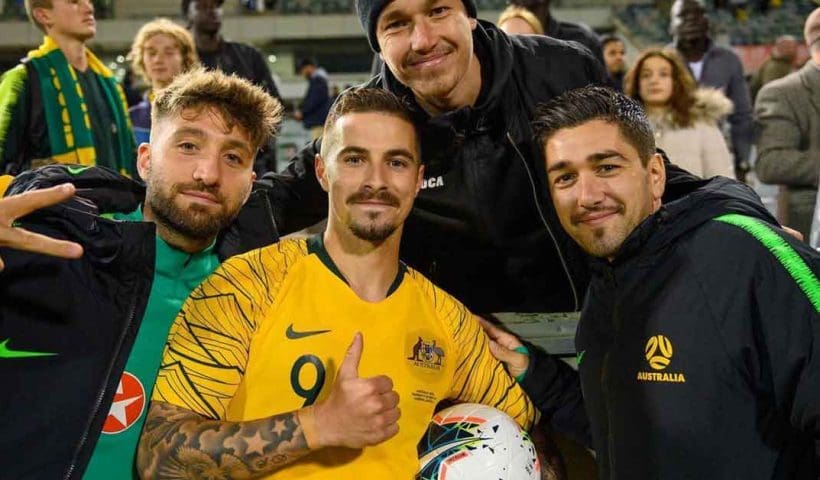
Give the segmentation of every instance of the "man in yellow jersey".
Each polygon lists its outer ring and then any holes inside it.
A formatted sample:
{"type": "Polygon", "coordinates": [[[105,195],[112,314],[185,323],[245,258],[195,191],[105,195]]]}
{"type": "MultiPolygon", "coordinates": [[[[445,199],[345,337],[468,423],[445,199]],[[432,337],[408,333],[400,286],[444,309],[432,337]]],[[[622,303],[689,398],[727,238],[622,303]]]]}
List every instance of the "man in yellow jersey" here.
{"type": "Polygon", "coordinates": [[[315,162],[316,175],[329,196],[328,223],[324,234],[305,240],[287,240],[228,260],[191,295],[171,329],[138,455],[139,474],[152,478],[228,477],[233,478],[412,478],[418,467],[416,447],[439,401],[449,399],[483,403],[505,411],[524,427],[530,427],[536,414],[529,399],[490,353],[487,340],[475,318],[463,305],[398,260],[402,227],[423,181],[417,134],[405,107],[392,93],[378,88],[346,91],[335,104],[325,123],[325,140],[315,162]]]}

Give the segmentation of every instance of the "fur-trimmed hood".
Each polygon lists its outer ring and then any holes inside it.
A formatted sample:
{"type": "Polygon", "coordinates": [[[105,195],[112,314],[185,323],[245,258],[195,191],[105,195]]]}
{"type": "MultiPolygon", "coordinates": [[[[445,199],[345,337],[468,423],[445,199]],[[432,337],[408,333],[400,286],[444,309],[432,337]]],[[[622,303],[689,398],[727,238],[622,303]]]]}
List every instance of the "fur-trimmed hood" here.
{"type": "Polygon", "coordinates": [[[733,111],[734,107],[732,101],[719,89],[704,87],[706,88],[698,88],[695,93],[695,104],[691,107],[692,121],[695,122],[702,121],[710,123],[715,123],[733,111]]]}

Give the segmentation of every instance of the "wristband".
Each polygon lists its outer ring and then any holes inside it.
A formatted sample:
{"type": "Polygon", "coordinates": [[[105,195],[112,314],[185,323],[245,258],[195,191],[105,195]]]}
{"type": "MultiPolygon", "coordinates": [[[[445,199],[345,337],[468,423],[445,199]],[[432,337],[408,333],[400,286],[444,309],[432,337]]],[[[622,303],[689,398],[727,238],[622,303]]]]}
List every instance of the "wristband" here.
{"type": "MultiPolygon", "coordinates": [[[[513,351],[523,354],[529,357],[529,350],[524,344],[513,349],[513,351]]],[[[514,377],[515,381],[520,384],[525,377],[528,369],[520,374],[514,377]]]]}

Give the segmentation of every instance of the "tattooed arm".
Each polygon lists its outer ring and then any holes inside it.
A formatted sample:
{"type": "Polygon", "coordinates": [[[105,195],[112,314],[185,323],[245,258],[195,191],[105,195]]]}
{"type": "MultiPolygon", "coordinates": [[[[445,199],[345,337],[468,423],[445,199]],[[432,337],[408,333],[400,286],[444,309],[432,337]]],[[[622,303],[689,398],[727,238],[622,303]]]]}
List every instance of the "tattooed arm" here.
{"type": "Polygon", "coordinates": [[[188,409],[154,399],[149,411],[138,449],[137,467],[141,477],[154,479],[217,478],[250,479],[265,476],[317,449],[335,446],[358,448],[383,442],[398,433],[399,397],[387,376],[364,378],[358,377],[358,366],[363,347],[362,335],[357,333],[339,369],[330,393],[325,401],[291,412],[256,420],[234,422],[207,418],[188,409]]]}
{"type": "Polygon", "coordinates": [[[215,478],[251,479],[269,475],[277,469],[296,460],[310,452],[298,412],[291,412],[253,421],[233,422],[218,420],[211,420],[189,410],[159,401],[153,401],[147,417],[138,452],[137,467],[142,478],[199,478],[209,472],[222,474],[215,478]]]}

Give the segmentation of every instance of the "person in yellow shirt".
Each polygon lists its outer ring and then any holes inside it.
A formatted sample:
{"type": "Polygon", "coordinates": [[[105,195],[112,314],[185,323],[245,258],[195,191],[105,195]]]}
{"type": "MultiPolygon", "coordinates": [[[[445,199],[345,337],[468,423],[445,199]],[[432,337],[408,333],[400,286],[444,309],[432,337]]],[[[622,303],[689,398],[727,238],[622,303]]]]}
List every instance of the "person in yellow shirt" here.
{"type": "Polygon", "coordinates": [[[315,172],[330,201],[325,233],[306,239],[289,239],[230,259],[190,295],[171,330],[139,450],[137,466],[142,477],[319,478],[412,478],[418,469],[417,446],[439,402],[446,399],[483,403],[504,411],[528,429],[537,415],[530,400],[493,356],[477,319],[459,302],[398,260],[402,228],[423,180],[418,137],[411,118],[398,98],[386,90],[362,88],[346,91],[334,105],[326,121],[321,153],[315,157],[315,172]]]}

